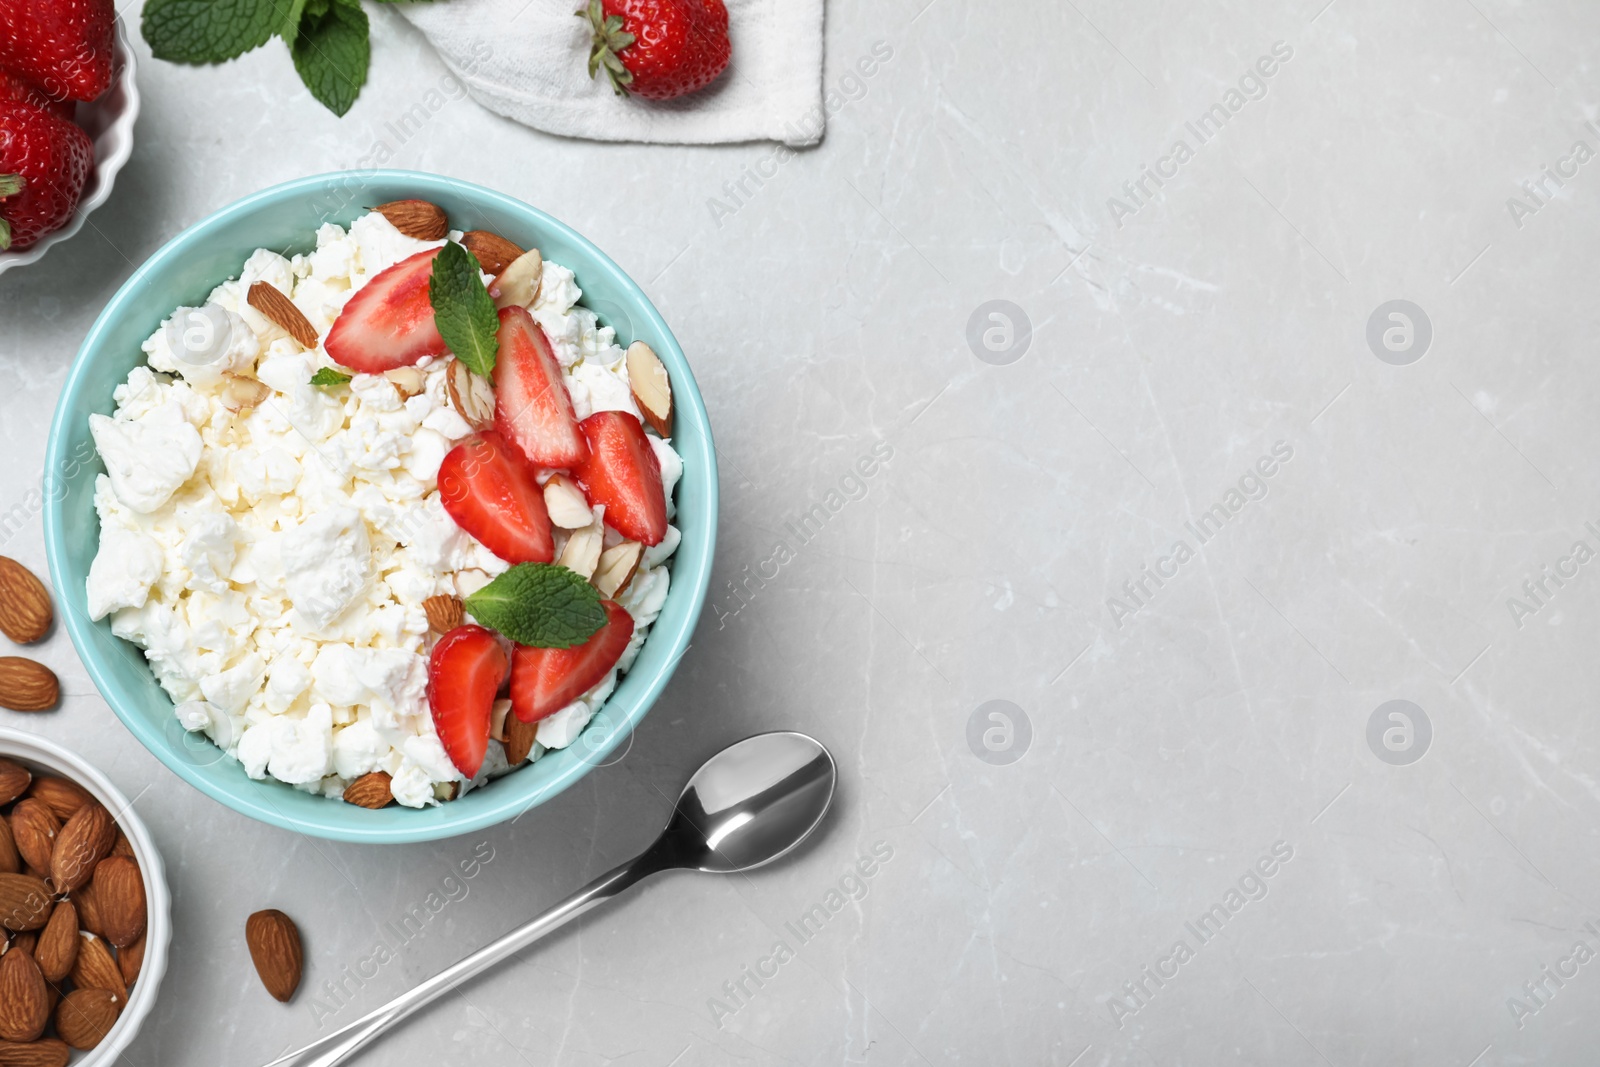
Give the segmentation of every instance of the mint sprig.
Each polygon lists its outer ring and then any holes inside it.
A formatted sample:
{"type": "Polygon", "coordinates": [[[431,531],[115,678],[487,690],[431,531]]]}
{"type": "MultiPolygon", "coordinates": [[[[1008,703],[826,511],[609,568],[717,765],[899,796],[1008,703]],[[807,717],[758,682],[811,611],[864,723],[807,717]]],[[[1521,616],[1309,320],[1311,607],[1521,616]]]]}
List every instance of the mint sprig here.
{"type": "Polygon", "coordinates": [[[219,64],[239,57],[278,36],[288,45],[297,72],[315,99],[341,117],[351,108],[367,79],[370,62],[370,26],[358,0],[146,0],[141,19],[141,31],[156,58],[191,65],[219,64]]]}
{"type": "Polygon", "coordinates": [[[568,568],[551,564],[529,563],[516,565],[464,600],[465,609],[476,621],[522,645],[541,648],[566,649],[585,643],[606,624],[607,616],[597,590],[581,576],[568,568]]]}
{"type": "Polygon", "coordinates": [[[352,381],[352,376],[332,369],[324,367],[319,369],[310,379],[309,384],[318,387],[332,387],[346,384],[352,381]]]}
{"type": "Polygon", "coordinates": [[[482,280],[480,264],[468,250],[454,241],[448,241],[434,260],[430,282],[430,300],[439,334],[455,355],[468,369],[487,379],[494,368],[498,352],[498,312],[482,280]]]}

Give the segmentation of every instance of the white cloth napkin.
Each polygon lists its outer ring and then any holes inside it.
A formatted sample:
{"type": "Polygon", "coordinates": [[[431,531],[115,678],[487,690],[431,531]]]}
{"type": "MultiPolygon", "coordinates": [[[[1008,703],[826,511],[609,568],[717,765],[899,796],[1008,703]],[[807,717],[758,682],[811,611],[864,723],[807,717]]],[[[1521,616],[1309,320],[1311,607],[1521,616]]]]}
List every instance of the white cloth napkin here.
{"type": "Polygon", "coordinates": [[[575,16],[580,0],[447,0],[395,6],[426,36],[480,104],[525,125],[556,134],[596,140],[677,143],[718,143],[771,140],[798,146],[818,143],[826,123],[821,98],[824,0],[728,0],[732,57],[729,68],[708,88],[667,103],[616,97],[604,74],[592,81],[586,72],[591,33],[588,21],[575,16]]]}

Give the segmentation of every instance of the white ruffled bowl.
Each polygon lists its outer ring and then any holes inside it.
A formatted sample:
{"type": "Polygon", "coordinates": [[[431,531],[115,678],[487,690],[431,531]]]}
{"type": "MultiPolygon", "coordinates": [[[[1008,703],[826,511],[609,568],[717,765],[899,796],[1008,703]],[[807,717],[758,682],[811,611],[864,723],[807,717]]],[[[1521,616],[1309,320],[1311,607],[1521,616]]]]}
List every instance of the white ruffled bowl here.
{"type": "Polygon", "coordinates": [[[71,238],[82,228],[89,214],[110,196],[115,178],[132,153],[134,127],[140,103],[135,77],[136,65],[124,22],[119,18],[115,26],[113,82],[110,88],[95,102],[78,104],[76,120],[94,142],[96,165],[85,186],[77,211],[66,227],[45,236],[26,250],[0,252],[0,273],[37,262],[54,246],[71,238]]]}

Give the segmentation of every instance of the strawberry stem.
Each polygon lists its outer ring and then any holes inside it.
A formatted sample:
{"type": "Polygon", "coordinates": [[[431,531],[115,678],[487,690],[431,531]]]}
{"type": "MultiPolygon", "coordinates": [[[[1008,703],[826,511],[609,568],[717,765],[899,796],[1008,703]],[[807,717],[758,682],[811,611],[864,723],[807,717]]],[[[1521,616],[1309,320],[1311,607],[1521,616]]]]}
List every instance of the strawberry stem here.
{"type": "Polygon", "coordinates": [[[0,218],[0,251],[4,251],[9,250],[12,238],[11,227],[7,220],[0,218]]]}
{"type": "Polygon", "coordinates": [[[619,15],[605,16],[600,0],[590,0],[587,7],[576,12],[577,17],[586,19],[591,25],[593,34],[588,69],[591,79],[597,78],[600,68],[604,68],[617,96],[627,96],[627,87],[633,82],[633,75],[622,62],[619,54],[635,42],[636,36],[622,29],[623,21],[619,15]]]}
{"type": "Polygon", "coordinates": [[[21,192],[26,184],[25,178],[19,174],[0,174],[0,199],[15,195],[21,192]]]}

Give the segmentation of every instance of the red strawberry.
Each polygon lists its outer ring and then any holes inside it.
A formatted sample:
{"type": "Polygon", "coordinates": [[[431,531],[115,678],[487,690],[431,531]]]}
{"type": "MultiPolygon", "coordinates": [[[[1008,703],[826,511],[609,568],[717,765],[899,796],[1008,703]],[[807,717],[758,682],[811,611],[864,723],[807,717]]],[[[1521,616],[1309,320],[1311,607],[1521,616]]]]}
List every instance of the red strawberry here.
{"type": "Polygon", "coordinates": [[[602,410],[578,425],[588,445],[589,457],[572,470],[592,505],[606,505],[605,522],[629,539],[648,545],[660,544],[667,531],[666,503],[659,462],[639,420],[629,412],[602,410]]]}
{"type": "Polygon", "coordinates": [[[374,374],[415,364],[425,357],[443,355],[449,349],[436,328],[429,288],[436,248],[418,253],[382,271],[350,299],[329,331],[323,347],[337,364],[356,372],[374,374]]]}
{"type": "Polygon", "coordinates": [[[588,455],[583,437],[578,431],[574,408],[562,379],[561,369],[545,334],[525,308],[513,306],[500,310],[499,349],[493,374],[496,394],[495,428],[522,451],[530,463],[543,468],[572,468],[588,455]]]}
{"type": "Polygon", "coordinates": [[[29,104],[47,111],[58,117],[71,121],[75,114],[76,105],[74,101],[54,99],[45,90],[18,75],[0,68],[0,102],[16,102],[29,104]]]}
{"type": "Polygon", "coordinates": [[[0,249],[25,250],[45,235],[63,227],[73,216],[94,161],[93,145],[88,136],[75,125],[29,104],[0,103],[0,249]]]}
{"type": "Polygon", "coordinates": [[[585,643],[568,649],[555,649],[518,646],[513,652],[511,674],[512,709],[522,722],[531,723],[554,714],[600,683],[617,663],[629,644],[634,628],[633,618],[616,602],[605,599],[602,603],[607,615],[607,623],[585,643]]]}
{"type": "Polygon", "coordinates": [[[432,652],[429,669],[428,698],[437,734],[449,758],[460,772],[470,778],[478,773],[486,753],[493,702],[508,673],[507,657],[500,643],[488,629],[470,624],[458,627],[442,637],[432,652]]]}
{"type": "Polygon", "coordinates": [[[109,88],[113,72],[113,31],[115,12],[112,0],[7,0],[0,4],[0,65],[43,87],[50,96],[85,101],[95,100],[109,88]]]}
{"type": "Polygon", "coordinates": [[[496,432],[490,431],[462,441],[444,459],[437,477],[443,506],[458,525],[508,563],[553,562],[554,548],[551,525],[541,488],[521,455],[496,432]]]}
{"type": "Polygon", "coordinates": [[[594,30],[588,67],[592,79],[604,67],[618,96],[632,93],[652,100],[666,100],[699,90],[714,81],[730,63],[731,47],[728,34],[729,16],[723,0],[592,0],[578,15],[587,19],[594,30]]]}

